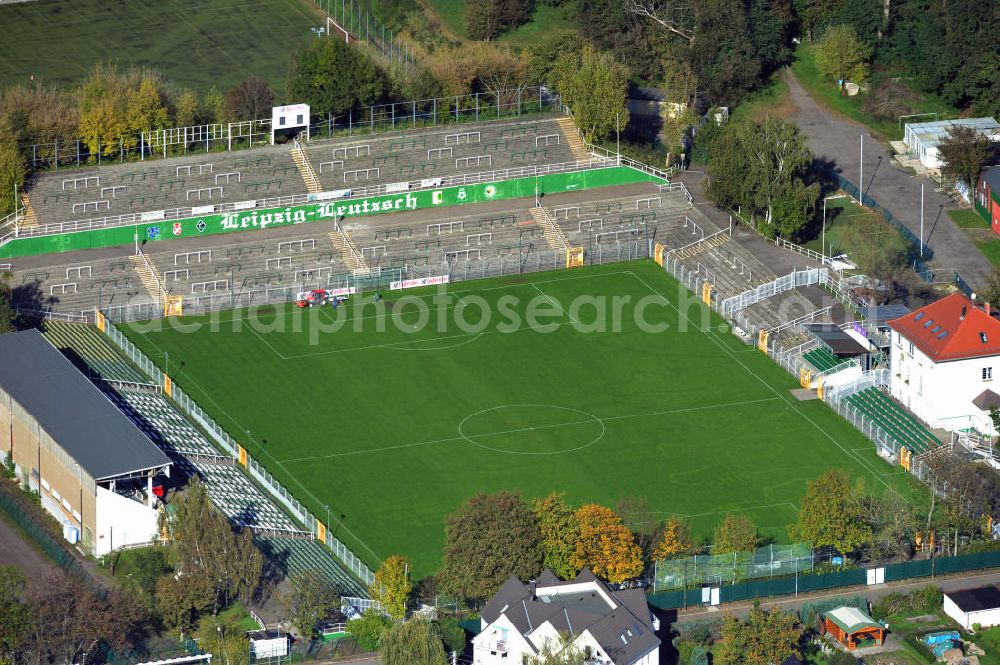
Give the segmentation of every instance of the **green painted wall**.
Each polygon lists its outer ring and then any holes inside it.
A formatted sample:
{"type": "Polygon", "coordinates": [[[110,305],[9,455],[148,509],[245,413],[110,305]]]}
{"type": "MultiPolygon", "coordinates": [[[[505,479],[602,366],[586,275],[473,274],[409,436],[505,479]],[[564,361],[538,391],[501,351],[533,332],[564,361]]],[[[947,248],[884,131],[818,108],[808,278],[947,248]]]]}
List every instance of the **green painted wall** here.
{"type": "MultiPolygon", "coordinates": [[[[534,197],[536,189],[536,177],[528,177],[490,183],[397,193],[360,199],[345,199],[320,202],[286,208],[258,209],[177,220],[141,223],[129,226],[16,239],[0,248],[0,259],[133,244],[135,233],[147,245],[177,238],[187,238],[213,234],[255,230],[311,222],[388,213],[406,210],[428,209],[497,200],[534,197]]],[[[543,175],[537,178],[538,191],[545,194],[646,182],[661,182],[657,178],[631,168],[618,166],[584,171],[543,175]]]]}

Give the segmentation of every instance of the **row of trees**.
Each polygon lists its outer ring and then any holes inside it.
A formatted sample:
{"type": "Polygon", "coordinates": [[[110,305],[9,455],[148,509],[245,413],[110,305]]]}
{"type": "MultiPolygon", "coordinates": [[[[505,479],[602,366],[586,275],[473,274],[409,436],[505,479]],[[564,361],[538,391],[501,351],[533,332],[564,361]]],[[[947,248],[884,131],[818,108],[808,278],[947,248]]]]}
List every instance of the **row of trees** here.
{"type": "Polygon", "coordinates": [[[894,70],[909,76],[924,91],[940,95],[946,102],[960,108],[967,108],[977,115],[997,115],[1000,111],[1000,57],[990,30],[997,18],[995,5],[968,0],[939,3],[928,0],[902,0],[896,3],[877,0],[795,0],[795,10],[805,36],[818,38],[832,26],[840,26],[841,36],[849,31],[857,39],[842,54],[881,70],[894,70]]]}

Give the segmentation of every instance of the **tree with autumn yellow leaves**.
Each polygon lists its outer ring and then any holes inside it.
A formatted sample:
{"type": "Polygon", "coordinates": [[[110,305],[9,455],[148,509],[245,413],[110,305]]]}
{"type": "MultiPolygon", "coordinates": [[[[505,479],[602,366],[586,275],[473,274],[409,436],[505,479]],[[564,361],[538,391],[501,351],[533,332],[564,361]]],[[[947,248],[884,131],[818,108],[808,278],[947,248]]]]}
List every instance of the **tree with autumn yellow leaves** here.
{"type": "Polygon", "coordinates": [[[413,587],[409,574],[409,562],[403,555],[394,555],[387,558],[375,573],[373,581],[369,588],[369,593],[372,599],[377,602],[384,612],[394,619],[403,619],[406,615],[406,602],[413,587]]]}
{"type": "Polygon", "coordinates": [[[167,127],[171,124],[165,91],[166,83],[157,71],[134,68],[122,70],[113,65],[98,65],[92,71],[80,89],[80,133],[91,154],[116,155],[122,149],[129,150],[138,147],[140,132],[167,127]]]}
{"type": "Polygon", "coordinates": [[[567,580],[573,579],[580,570],[571,563],[579,536],[579,527],[574,510],[566,503],[564,495],[551,492],[547,497],[538,499],[532,502],[532,509],[538,520],[544,554],[544,565],[562,579],[567,580]]]}
{"type": "Polygon", "coordinates": [[[657,561],[688,556],[694,552],[694,545],[691,535],[689,524],[683,519],[673,515],[664,523],[657,542],[653,549],[652,559],[657,561]]]}
{"type": "Polygon", "coordinates": [[[576,519],[579,529],[579,535],[570,563],[578,569],[589,567],[595,575],[612,583],[619,583],[638,576],[643,572],[644,566],[641,548],[636,544],[633,534],[622,522],[621,518],[613,511],[606,507],[595,504],[585,504],[576,510],[576,519]]]}

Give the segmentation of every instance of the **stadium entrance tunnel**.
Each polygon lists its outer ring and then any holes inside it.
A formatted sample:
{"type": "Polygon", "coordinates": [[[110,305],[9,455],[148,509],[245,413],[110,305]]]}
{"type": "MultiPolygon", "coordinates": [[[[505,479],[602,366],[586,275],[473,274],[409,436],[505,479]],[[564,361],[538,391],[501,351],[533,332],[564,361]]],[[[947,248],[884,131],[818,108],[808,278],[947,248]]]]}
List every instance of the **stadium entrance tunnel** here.
{"type": "Polygon", "coordinates": [[[513,404],[493,407],[476,412],[463,419],[458,426],[459,434],[469,443],[485,450],[501,453],[525,455],[548,455],[573,452],[587,448],[597,443],[604,437],[606,429],[603,421],[593,414],[579,409],[555,405],[535,404],[513,404]]]}

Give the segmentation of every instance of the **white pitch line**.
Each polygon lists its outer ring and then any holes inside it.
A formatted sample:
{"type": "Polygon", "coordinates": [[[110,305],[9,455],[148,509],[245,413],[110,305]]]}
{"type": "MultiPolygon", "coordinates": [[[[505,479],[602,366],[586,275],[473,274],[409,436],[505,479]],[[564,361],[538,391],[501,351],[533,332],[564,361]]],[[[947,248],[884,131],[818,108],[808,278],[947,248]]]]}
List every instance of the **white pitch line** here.
{"type": "MultiPolygon", "coordinates": [[[[785,403],[794,412],[809,423],[823,436],[866,469],[876,480],[888,488],[888,483],[882,479],[881,474],[877,471],[865,460],[845,447],[801,410],[793,408],[794,404],[779,391],[755,373],[722,343],[710,330],[707,337],[719,348],[728,355],[750,375],[785,403]]],[[[662,298],[678,315],[684,317],[693,326],[694,322],[657,290],[641,277],[630,271],[630,274],[654,294],[662,298]]]]}
{"type": "Polygon", "coordinates": [[[558,300],[545,292],[534,283],[530,284],[541,294],[555,305],[559,309],[560,313],[568,318],[574,324],[580,325],[580,322],[567,311],[558,300]]]}
{"type": "Polygon", "coordinates": [[[376,453],[464,440],[468,438],[477,438],[524,432],[533,430],[552,429],[563,427],[596,422],[653,417],[708,410],[719,408],[731,408],[773,401],[780,399],[773,397],[760,399],[697,406],[653,412],[589,418],[590,419],[548,425],[544,425],[455,437],[451,437],[426,441],[392,445],[385,447],[295,458],[288,458],[280,461],[287,463],[358,455],[368,453],[376,453]]]}

